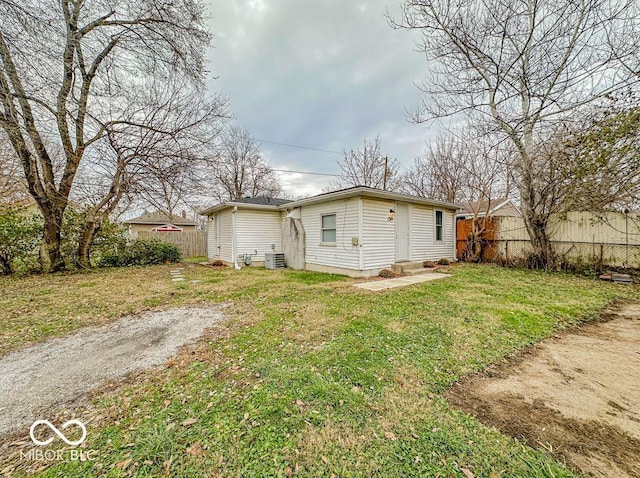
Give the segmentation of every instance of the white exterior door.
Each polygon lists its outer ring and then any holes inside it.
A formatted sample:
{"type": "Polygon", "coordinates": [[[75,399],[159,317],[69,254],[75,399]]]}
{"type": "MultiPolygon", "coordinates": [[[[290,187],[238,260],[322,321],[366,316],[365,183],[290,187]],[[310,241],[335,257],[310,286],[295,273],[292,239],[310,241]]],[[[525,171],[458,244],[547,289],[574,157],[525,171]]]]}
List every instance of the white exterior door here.
{"type": "Polygon", "coordinates": [[[408,203],[396,203],[395,216],[395,256],[396,262],[410,261],[410,244],[409,240],[410,234],[409,207],[408,203]]]}

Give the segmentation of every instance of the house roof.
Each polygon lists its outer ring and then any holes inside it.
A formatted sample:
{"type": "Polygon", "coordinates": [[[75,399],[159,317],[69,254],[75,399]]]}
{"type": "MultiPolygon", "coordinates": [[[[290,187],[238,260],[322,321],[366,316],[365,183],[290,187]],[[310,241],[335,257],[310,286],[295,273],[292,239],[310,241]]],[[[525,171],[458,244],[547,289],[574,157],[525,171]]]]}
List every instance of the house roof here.
{"type": "Polygon", "coordinates": [[[252,198],[248,197],[219,203],[201,211],[200,214],[205,216],[210,215],[215,212],[230,207],[239,207],[247,209],[255,209],[278,210],[282,206],[291,202],[291,200],[279,198],[261,197],[256,197],[252,198]]]}
{"type": "Polygon", "coordinates": [[[477,201],[470,201],[463,203],[464,208],[458,213],[458,216],[471,216],[477,213],[481,216],[488,212],[488,216],[494,215],[500,209],[510,204],[513,205],[510,198],[495,198],[497,199],[492,199],[477,201]]]}
{"type": "Polygon", "coordinates": [[[122,222],[126,224],[161,225],[170,224],[181,226],[196,226],[198,223],[180,216],[173,215],[172,216],[165,212],[159,211],[152,212],[145,212],[140,216],[122,222]]]}
{"type": "Polygon", "coordinates": [[[322,202],[359,196],[373,197],[374,198],[395,200],[408,202],[422,204],[456,210],[461,209],[460,205],[452,203],[411,195],[392,192],[364,186],[355,186],[349,188],[320,194],[315,196],[291,202],[286,205],[289,208],[297,207],[322,202]]]}
{"type": "Polygon", "coordinates": [[[237,207],[253,209],[274,210],[284,210],[317,203],[359,196],[373,197],[375,198],[397,200],[434,206],[457,210],[462,208],[459,205],[447,202],[434,200],[411,195],[395,193],[374,188],[362,186],[355,186],[345,189],[324,193],[310,197],[293,201],[274,198],[249,198],[233,201],[223,202],[204,210],[199,214],[206,215],[210,215],[215,212],[230,207],[237,207]],[[264,202],[268,200],[272,202],[264,202]]]}
{"type": "Polygon", "coordinates": [[[248,197],[246,198],[238,199],[233,202],[247,204],[265,205],[280,206],[284,204],[292,202],[291,200],[287,199],[278,198],[262,197],[248,197]]]}

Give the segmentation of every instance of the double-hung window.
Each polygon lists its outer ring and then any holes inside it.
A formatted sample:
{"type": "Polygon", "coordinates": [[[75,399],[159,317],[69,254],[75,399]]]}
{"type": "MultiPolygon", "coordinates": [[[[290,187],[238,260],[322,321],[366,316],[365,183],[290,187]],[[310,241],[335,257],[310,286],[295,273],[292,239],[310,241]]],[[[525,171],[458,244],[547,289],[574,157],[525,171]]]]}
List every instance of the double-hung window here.
{"type": "Polygon", "coordinates": [[[439,210],[435,210],[435,240],[438,241],[443,241],[443,211],[439,210]]]}
{"type": "Polygon", "coordinates": [[[322,243],[331,244],[335,244],[337,235],[336,234],[336,214],[330,214],[328,215],[322,215],[321,220],[321,239],[322,243]]]}

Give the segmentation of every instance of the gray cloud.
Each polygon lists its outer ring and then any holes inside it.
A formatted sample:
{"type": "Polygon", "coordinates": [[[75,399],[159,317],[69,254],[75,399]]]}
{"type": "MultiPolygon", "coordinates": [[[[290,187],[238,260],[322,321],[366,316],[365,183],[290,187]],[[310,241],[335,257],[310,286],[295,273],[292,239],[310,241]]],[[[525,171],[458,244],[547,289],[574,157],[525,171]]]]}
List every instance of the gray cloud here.
{"type": "MultiPolygon", "coordinates": [[[[422,79],[427,71],[424,57],[414,51],[414,39],[409,32],[392,30],[385,17],[386,1],[377,0],[368,2],[269,0],[214,1],[211,6],[215,48],[209,52],[212,74],[218,78],[210,81],[210,89],[227,93],[238,123],[248,128],[256,138],[337,151],[360,146],[365,137],[372,138],[379,132],[384,152],[408,166],[422,149],[431,132],[425,126],[408,123],[405,109],[415,107],[422,98],[414,83],[422,79]]],[[[262,150],[276,168],[335,173],[340,155],[292,148],[263,143],[262,150]]],[[[296,195],[303,186],[306,194],[317,191],[331,179],[317,176],[282,175],[286,186],[296,195]]]]}

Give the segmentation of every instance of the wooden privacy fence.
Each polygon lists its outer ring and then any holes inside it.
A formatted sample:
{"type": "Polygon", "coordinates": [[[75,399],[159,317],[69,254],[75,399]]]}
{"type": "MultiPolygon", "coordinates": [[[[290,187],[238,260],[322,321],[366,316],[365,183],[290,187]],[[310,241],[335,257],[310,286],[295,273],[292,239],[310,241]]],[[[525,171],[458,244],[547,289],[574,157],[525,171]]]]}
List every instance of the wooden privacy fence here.
{"type": "MultiPolygon", "coordinates": [[[[615,212],[600,213],[582,212],[568,212],[570,213],[552,215],[549,222],[548,231],[554,250],[561,260],[570,263],[588,263],[599,267],[612,266],[640,268],[640,214],[636,213],[627,214],[615,212]]],[[[532,251],[530,240],[522,217],[500,217],[495,219],[496,227],[485,236],[483,260],[497,260],[512,261],[526,258],[532,251]]],[[[468,228],[458,222],[458,245],[459,259],[466,246],[468,228]]]]}
{"type": "MultiPolygon", "coordinates": [[[[640,244],[630,244],[594,242],[563,241],[551,240],[553,248],[559,259],[567,264],[582,265],[591,265],[600,270],[607,266],[640,268],[640,244]]],[[[516,261],[524,258],[532,252],[530,240],[523,240],[496,240],[494,246],[497,257],[507,262],[516,261]]]]}
{"type": "Polygon", "coordinates": [[[180,248],[182,256],[186,258],[190,257],[207,256],[207,240],[205,231],[183,232],[167,232],[145,231],[140,231],[136,234],[138,239],[153,240],[158,240],[174,244],[180,248]]]}

